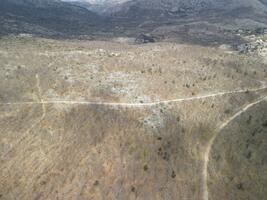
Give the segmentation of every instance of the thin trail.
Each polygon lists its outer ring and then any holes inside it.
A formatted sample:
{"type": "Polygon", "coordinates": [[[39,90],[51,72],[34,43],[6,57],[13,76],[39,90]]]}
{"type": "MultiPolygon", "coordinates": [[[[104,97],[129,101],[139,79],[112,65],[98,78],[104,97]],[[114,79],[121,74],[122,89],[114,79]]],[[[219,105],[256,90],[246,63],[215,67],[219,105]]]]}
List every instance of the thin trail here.
{"type": "Polygon", "coordinates": [[[36,88],[38,89],[38,93],[40,105],[41,103],[42,105],[43,116],[47,115],[46,114],[46,109],[43,98],[42,97],[42,89],[40,83],[40,79],[38,74],[36,74],[36,88]]]}
{"type": "Polygon", "coordinates": [[[15,147],[24,140],[31,131],[39,124],[43,121],[46,116],[46,106],[43,102],[42,95],[42,89],[41,89],[39,76],[40,75],[36,74],[36,85],[38,96],[38,100],[39,98],[40,103],[42,106],[42,115],[39,120],[38,120],[31,125],[25,132],[23,135],[24,136],[20,138],[16,144],[12,146],[10,150],[3,155],[2,158],[4,157],[14,150],[15,147]]]}
{"type": "Polygon", "coordinates": [[[202,95],[191,97],[179,98],[175,99],[158,101],[143,103],[127,103],[113,102],[83,101],[62,100],[42,100],[38,101],[18,102],[8,102],[0,103],[0,105],[31,105],[40,104],[44,105],[49,104],[59,104],[80,105],[95,105],[112,106],[117,107],[115,106],[122,107],[138,107],[153,106],[162,104],[166,104],[178,102],[192,101],[202,99],[227,95],[232,94],[244,93],[249,92],[255,92],[267,89],[267,85],[257,88],[247,89],[243,89],[230,91],[220,92],[210,94],[202,95]]]}
{"type": "MultiPolygon", "coordinates": [[[[0,105],[38,105],[38,104],[42,105],[42,109],[43,113],[40,119],[35,123],[26,131],[26,135],[45,118],[46,114],[46,105],[53,104],[79,105],[98,105],[116,107],[141,107],[139,108],[150,106],[154,106],[164,104],[168,104],[172,103],[181,102],[191,101],[210,98],[214,97],[218,97],[233,94],[237,94],[251,92],[256,92],[267,89],[267,85],[263,85],[262,87],[246,89],[241,89],[237,90],[220,92],[209,94],[202,95],[191,97],[187,97],[168,100],[157,101],[144,103],[131,103],[109,102],[87,101],[82,101],[60,100],[43,100],[42,95],[42,90],[40,84],[40,79],[37,73],[36,78],[37,83],[36,86],[38,90],[39,101],[17,102],[6,102],[0,103],[0,105]]],[[[251,107],[261,102],[266,99],[266,95],[265,97],[260,99],[253,103],[249,104],[234,115],[225,122],[216,130],[216,134],[212,137],[208,144],[207,148],[204,155],[204,162],[202,178],[203,194],[203,200],[208,200],[207,174],[207,170],[208,166],[210,150],[219,132],[237,117],[243,113],[251,107]]],[[[25,136],[19,141],[20,143],[25,136]]],[[[11,149],[9,152],[13,150],[11,149]]]]}
{"type": "Polygon", "coordinates": [[[215,140],[219,134],[221,130],[222,130],[226,127],[234,120],[239,116],[244,113],[250,108],[262,102],[267,100],[267,96],[265,96],[253,102],[249,104],[248,104],[235,114],[223,123],[215,130],[215,134],[213,136],[210,140],[207,146],[206,150],[204,154],[204,161],[202,178],[203,196],[203,200],[209,200],[208,183],[208,166],[210,153],[215,140]]]}

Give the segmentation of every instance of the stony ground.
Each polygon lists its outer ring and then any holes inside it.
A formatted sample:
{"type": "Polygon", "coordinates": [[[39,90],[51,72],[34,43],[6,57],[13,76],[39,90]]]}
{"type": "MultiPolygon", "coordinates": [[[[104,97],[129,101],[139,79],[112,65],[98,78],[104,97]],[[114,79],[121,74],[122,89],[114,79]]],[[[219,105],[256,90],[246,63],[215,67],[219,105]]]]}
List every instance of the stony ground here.
{"type": "Polygon", "coordinates": [[[158,43],[143,45],[131,45],[124,43],[88,41],[59,41],[27,37],[7,37],[0,40],[0,195],[0,199],[122,199],[154,199],[193,199],[197,200],[220,199],[263,199],[266,195],[266,147],[266,123],[267,67],[260,54],[242,54],[221,48],[169,43],[158,43]]]}

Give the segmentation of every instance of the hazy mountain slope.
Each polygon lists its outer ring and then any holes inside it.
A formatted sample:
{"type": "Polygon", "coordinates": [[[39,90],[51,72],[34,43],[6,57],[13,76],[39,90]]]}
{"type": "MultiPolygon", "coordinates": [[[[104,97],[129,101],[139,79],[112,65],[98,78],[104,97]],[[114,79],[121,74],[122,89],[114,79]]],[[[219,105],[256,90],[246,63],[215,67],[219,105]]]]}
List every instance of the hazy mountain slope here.
{"type": "Polygon", "coordinates": [[[171,25],[180,22],[177,24],[185,24],[198,21],[203,22],[207,21],[215,24],[219,21],[223,26],[231,24],[231,26],[235,26],[236,28],[241,27],[245,24],[248,28],[257,26],[258,23],[266,24],[267,14],[266,0],[223,0],[225,1],[217,0],[132,0],[117,6],[114,10],[110,9],[109,12],[116,18],[121,19],[126,18],[129,20],[133,19],[143,24],[147,21],[151,21],[163,23],[164,21],[171,25]],[[235,22],[241,19],[247,22],[235,22]]]}
{"type": "Polygon", "coordinates": [[[72,4],[81,6],[85,8],[94,12],[95,12],[106,15],[117,11],[120,9],[120,5],[130,0],[62,0],[62,1],[71,3],[72,4]]]}
{"type": "Polygon", "coordinates": [[[89,2],[91,4],[119,4],[130,0],[82,0],[85,2],[89,2]]]}
{"type": "Polygon", "coordinates": [[[239,39],[235,36],[235,30],[242,29],[254,30],[258,28],[267,28],[267,14],[266,1],[254,0],[177,0],[132,0],[125,3],[114,6],[113,9],[109,9],[106,14],[112,16],[113,23],[117,27],[121,27],[120,31],[129,35],[134,35],[141,32],[155,36],[155,37],[169,39],[177,41],[177,38],[182,41],[206,44],[209,43],[223,43],[229,41],[232,43],[239,43],[239,39]]]}
{"type": "Polygon", "coordinates": [[[12,32],[17,33],[22,32],[39,34],[44,35],[59,35],[63,36],[70,35],[78,35],[87,34],[93,31],[98,27],[103,26],[103,20],[98,16],[82,7],[76,6],[63,2],[59,1],[47,0],[3,0],[0,5],[0,16],[1,20],[0,25],[2,34],[12,32]]]}
{"type": "Polygon", "coordinates": [[[17,33],[31,33],[46,36],[75,37],[87,38],[92,36],[99,38],[128,37],[135,38],[144,33],[153,35],[157,38],[183,38],[182,40],[206,43],[210,41],[215,42],[224,42],[229,39],[238,43],[238,39],[232,33],[228,34],[222,34],[225,30],[248,29],[253,29],[267,27],[267,15],[266,0],[187,0],[115,0],[109,1],[105,0],[101,1],[90,0],[86,1],[78,0],[63,0],[3,0],[0,5],[0,34],[17,33]]]}
{"type": "Polygon", "coordinates": [[[145,9],[156,10],[160,12],[158,13],[165,12],[190,12],[195,11],[212,10],[210,9],[217,10],[222,10],[226,11],[233,10],[239,8],[252,8],[259,13],[262,13],[267,11],[266,4],[266,0],[225,0],[224,1],[218,0],[134,0],[127,2],[121,7],[121,11],[129,10],[131,7],[135,7],[140,9],[147,10],[145,9]]]}
{"type": "Polygon", "coordinates": [[[172,10],[176,8],[179,9],[192,9],[196,10],[216,8],[218,9],[227,10],[233,9],[239,7],[252,7],[256,8],[260,10],[265,9],[263,3],[267,1],[265,0],[223,0],[225,1],[217,0],[133,0],[130,2],[135,2],[135,4],[143,7],[144,8],[150,8],[162,10],[172,10]]]}
{"type": "Polygon", "coordinates": [[[261,2],[266,5],[267,5],[267,0],[258,0],[261,2]]]}
{"type": "MultiPolygon", "coordinates": [[[[256,11],[254,12],[261,13],[267,12],[267,7],[266,9],[267,1],[265,0],[205,0],[62,0],[69,2],[75,2],[75,3],[91,9],[92,10],[99,12],[102,14],[112,14],[116,13],[116,15],[124,16],[134,11],[137,15],[141,14],[136,10],[143,10],[145,15],[149,15],[152,13],[147,10],[154,10],[159,15],[163,15],[161,14],[167,12],[175,13],[184,12],[188,13],[193,12],[207,10],[213,10],[228,11],[243,8],[251,8],[256,11]]],[[[129,15],[132,17],[132,14],[129,15]]]]}

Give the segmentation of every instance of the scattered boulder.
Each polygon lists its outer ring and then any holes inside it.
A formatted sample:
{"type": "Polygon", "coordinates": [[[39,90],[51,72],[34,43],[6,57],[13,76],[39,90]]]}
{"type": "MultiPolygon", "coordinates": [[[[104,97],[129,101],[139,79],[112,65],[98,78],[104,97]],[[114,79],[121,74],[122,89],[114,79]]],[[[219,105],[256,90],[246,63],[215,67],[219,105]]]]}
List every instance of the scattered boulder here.
{"type": "Polygon", "coordinates": [[[262,50],[267,48],[267,41],[261,40],[263,39],[259,39],[257,40],[256,40],[250,43],[245,43],[237,46],[237,49],[239,53],[246,53],[253,52],[258,51],[256,52],[262,51],[262,50]]]}
{"type": "Polygon", "coordinates": [[[144,34],[140,34],[135,40],[136,43],[141,44],[148,43],[152,43],[156,42],[156,38],[152,36],[144,34]]]}
{"type": "Polygon", "coordinates": [[[245,53],[249,52],[250,48],[250,44],[246,43],[244,44],[238,45],[237,48],[238,52],[241,53],[245,53]]]}

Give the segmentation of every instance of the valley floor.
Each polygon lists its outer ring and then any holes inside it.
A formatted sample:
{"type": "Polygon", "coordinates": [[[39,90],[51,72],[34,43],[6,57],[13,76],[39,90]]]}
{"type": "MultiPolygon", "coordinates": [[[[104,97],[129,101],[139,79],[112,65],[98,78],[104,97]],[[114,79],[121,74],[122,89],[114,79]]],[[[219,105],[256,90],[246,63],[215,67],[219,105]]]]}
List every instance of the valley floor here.
{"type": "Polygon", "coordinates": [[[4,37],[0,41],[0,199],[143,199],[189,199],[202,200],[241,199],[264,199],[267,186],[266,162],[267,122],[267,66],[263,56],[254,52],[245,55],[229,49],[164,42],[142,45],[131,45],[126,43],[95,41],[53,40],[29,37],[4,37]]]}

